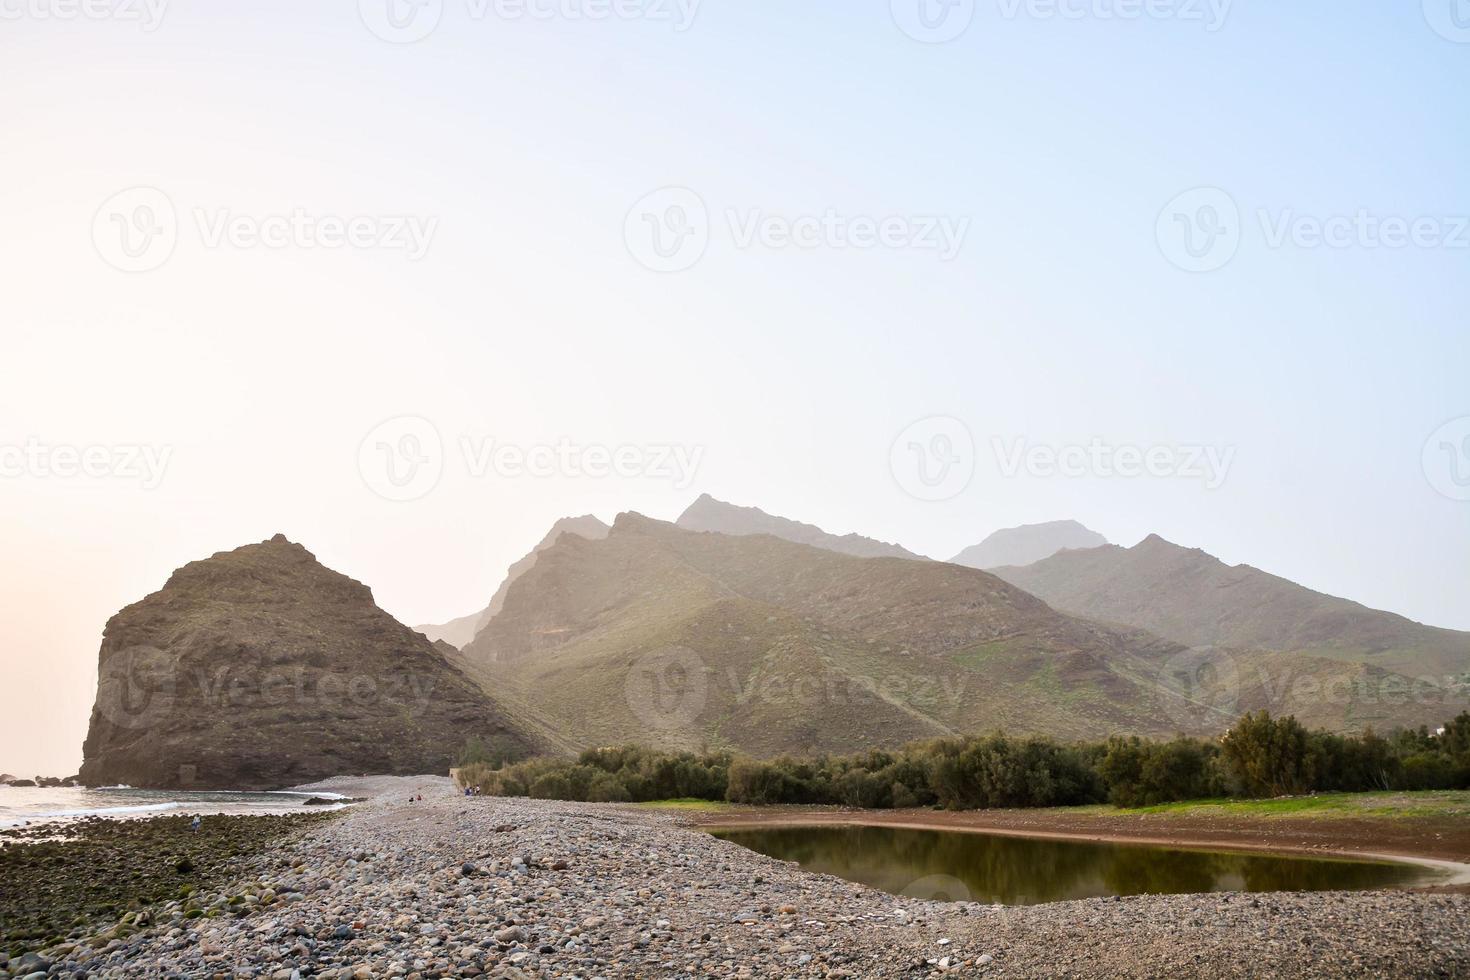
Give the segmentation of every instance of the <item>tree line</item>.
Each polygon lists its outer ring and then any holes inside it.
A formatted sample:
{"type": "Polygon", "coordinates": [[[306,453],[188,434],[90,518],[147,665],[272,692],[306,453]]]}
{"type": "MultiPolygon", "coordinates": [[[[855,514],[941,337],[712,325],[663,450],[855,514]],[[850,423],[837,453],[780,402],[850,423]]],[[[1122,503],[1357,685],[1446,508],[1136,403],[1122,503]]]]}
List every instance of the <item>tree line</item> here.
{"type": "Polygon", "coordinates": [[[1096,742],[1063,743],[1040,737],[1017,738],[1000,734],[915,742],[896,750],[759,760],[727,752],[667,752],[636,746],[589,749],[576,758],[537,758],[512,764],[484,757],[483,746],[466,745],[460,779],[490,795],[592,802],[640,802],[683,798],[749,804],[822,804],[869,808],[937,807],[951,809],[1066,806],[1108,802],[1125,808],[1218,797],[1256,798],[1338,791],[1470,789],[1470,712],[1463,713],[1435,733],[1425,729],[1345,735],[1306,730],[1294,717],[1274,718],[1263,711],[1244,716],[1218,740],[1183,737],[1162,741],[1119,736],[1096,742]]]}

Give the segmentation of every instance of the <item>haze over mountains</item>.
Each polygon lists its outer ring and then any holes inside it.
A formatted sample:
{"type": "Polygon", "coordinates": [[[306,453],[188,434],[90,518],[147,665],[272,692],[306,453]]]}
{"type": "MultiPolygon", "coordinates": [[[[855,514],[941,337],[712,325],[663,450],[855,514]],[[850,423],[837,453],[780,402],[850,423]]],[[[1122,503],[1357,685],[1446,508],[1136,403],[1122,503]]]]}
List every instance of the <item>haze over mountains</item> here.
{"type": "Polygon", "coordinates": [[[1333,730],[1442,722],[1449,697],[1436,689],[1416,704],[1378,697],[1383,685],[1408,687],[1409,680],[1377,667],[1314,656],[1242,650],[1204,661],[1185,646],[1130,626],[1108,626],[1062,613],[989,573],[946,563],[890,558],[858,558],[769,536],[696,533],[634,514],[623,514],[602,542],[563,536],[509,591],[504,608],[463,652],[467,670],[509,704],[534,714],[538,731],[556,731],[576,745],[640,741],[671,747],[726,746],[757,754],[888,746],[914,738],[1000,729],[1065,737],[1223,731],[1242,711],[1266,707],[1333,730]],[[1301,677],[1332,678],[1344,691],[1328,699],[1291,686],[1301,677]]]}
{"type": "MultiPolygon", "coordinates": [[[[772,515],[756,507],[733,505],[703,493],[678,517],[675,525],[685,530],[741,536],[766,535],[855,557],[893,557],[929,561],[897,544],[883,542],[854,533],[836,535],[814,525],[772,515]]],[[[994,559],[998,565],[1017,564],[1024,555],[1036,561],[1066,547],[1088,547],[1106,543],[1106,539],[1071,520],[999,530],[979,544],[966,549],[954,562],[978,568],[990,567],[976,562],[994,559]]],[[[512,565],[487,608],[444,624],[431,624],[414,627],[431,639],[442,640],[458,648],[464,649],[502,608],[508,588],[534,564],[537,555],[555,542],[562,533],[570,532],[595,541],[607,536],[609,527],[593,515],[558,520],[532,551],[512,565]]]]}
{"type": "Polygon", "coordinates": [[[1189,645],[1302,652],[1337,659],[1360,660],[1401,673],[1458,675],[1470,670],[1470,634],[1427,626],[1347,600],[1325,595],[1247,565],[1230,566],[1198,549],[1187,549],[1153,535],[1131,548],[1114,546],[1063,552],[1029,566],[993,569],[996,575],[1070,613],[1106,622],[1125,623],[1189,645]]]}
{"type": "Polygon", "coordinates": [[[839,536],[827,532],[816,526],[771,515],[755,507],[738,506],[720,501],[704,493],[680,515],[676,522],[677,526],[686,530],[737,535],[767,534],[789,541],[858,557],[893,557],[915,559],[923,558],[898,545],[879,541],[853,533],[839,536]]]}
{"type": "Polygon", "coordinates": [[[162,590],[119,612],[105,629],[83,779],[146,786],[275,787],[342,772],[418,773],[445,770],[470,736],[512,756],[634,741],[669,748],[725,748],[758,756],[893,747],[915,739],[999,731],[1062,738],[1219,733],[1244,712],[1262,707],[1332,731],[1439,724],[1465,707],[1470,686],[1470,634],[1427,627],[1151,537],[1133,548],[1085,545],[1099,536],[1070,521],[1000,532],[961,555],[971,562],[1052,552],[1034,564],[986,570],[931,560],[857,534],[840,535],[705,496],[673,524],[626,512],[610,527],[591,516],[559,520],[530,553],[512,566],[485,610],[442,627],[433,642],[377,608],[367,587],[320,565],[306,549],[278,537],[179,568],[162,590]]]}
{"type": "Polygon", "coordinates": [[[560,519],[531,551],[510,566],[505,577],[485,609],[473,614],[453,620],[445,624],[414,627],[432,640],[442,640],[457,648],[463,648],[503,606],[506,593],[512,583],[534,564],[539,553],[549,547],[564,533],[571,533],[595,540],[607,536],[610,527],[594,516],[585,515],[560,519]]]}
{"type": "Polygon", "coordinates": [[[1157,666],[1181,648],[1149,637],[1127,635],[1062,615],[987,573],[939,562],[849,556],[769,536],[693,532],[634,514],[623,514],[602,542],[563,536],[509,591],[505,607],[463,652],[487,687],[503,692],[509,703],[532,705],[578,745],[637,740],[673,747],[727,745],[758,753],[896,745],[906,740],[999,727],[1076,735],[1137,726],[1140,716],[1157,715],[1157,666]]]}
{"type": "Polygon", "coordinates": [[[983,569],[990,569],[1006,566],[1025,566],[1049,557],[1062,550],[1095,548],[1107,544],[1106,538],[1075,521],[1064,520],[998,530],[976,545],[967,548],[951,559],[952,563],[983,569]]]}

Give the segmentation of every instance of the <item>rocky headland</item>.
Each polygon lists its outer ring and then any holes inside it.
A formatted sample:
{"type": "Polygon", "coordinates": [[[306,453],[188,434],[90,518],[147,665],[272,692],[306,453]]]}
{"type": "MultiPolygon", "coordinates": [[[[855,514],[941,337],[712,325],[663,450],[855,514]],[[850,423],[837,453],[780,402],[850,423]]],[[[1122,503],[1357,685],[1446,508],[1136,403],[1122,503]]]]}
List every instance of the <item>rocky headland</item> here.
{"type": "Polygon", "coordinates": [[[163,589],[120,611],[106,625],[100,652],[97,699],[91,716],[80,779],[89,786],[120,784],[167,788],[272,789],[340,773],[446,772],[470,736],[510,758],[526,754],[534,747],[505,717],[499,705],[446,659],[446,652],[377,607],[369,587],[321,565],[309,551],[280,536],[195,562],[175,571],[163,589]]]}

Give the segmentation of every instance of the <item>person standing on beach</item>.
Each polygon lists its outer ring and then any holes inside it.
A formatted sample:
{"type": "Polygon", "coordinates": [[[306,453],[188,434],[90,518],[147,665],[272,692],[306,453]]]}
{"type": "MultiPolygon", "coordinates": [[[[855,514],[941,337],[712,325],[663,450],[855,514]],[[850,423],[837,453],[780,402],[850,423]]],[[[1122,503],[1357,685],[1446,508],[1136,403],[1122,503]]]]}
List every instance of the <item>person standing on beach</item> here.
{"type": "Polygon", "coordinates": [[[198,832],[201,826],[201,817],[196,814],[191,821],[190,828],[192,832],[198,832]]]}

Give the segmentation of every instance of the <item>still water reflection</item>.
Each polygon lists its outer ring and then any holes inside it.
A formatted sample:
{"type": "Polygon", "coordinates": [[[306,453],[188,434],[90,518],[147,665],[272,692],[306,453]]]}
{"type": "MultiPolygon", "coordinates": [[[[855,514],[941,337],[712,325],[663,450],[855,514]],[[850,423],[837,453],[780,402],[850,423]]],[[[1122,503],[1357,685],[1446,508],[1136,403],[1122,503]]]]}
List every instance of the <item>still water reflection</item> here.
{"type": "Polygon", "coordinates": [[[1037,839],[885,827],[790,827],[715,831],[714,835],[776,858],[797,862],[808,871],[831,874],[893,893],[926,899],[1024,904],[1117,895],[1192,893],[1214,891],[1307,891],[1367,889],[1414,884],[1432,878],[1432,871],[1404,864],[1037,839]]]}

